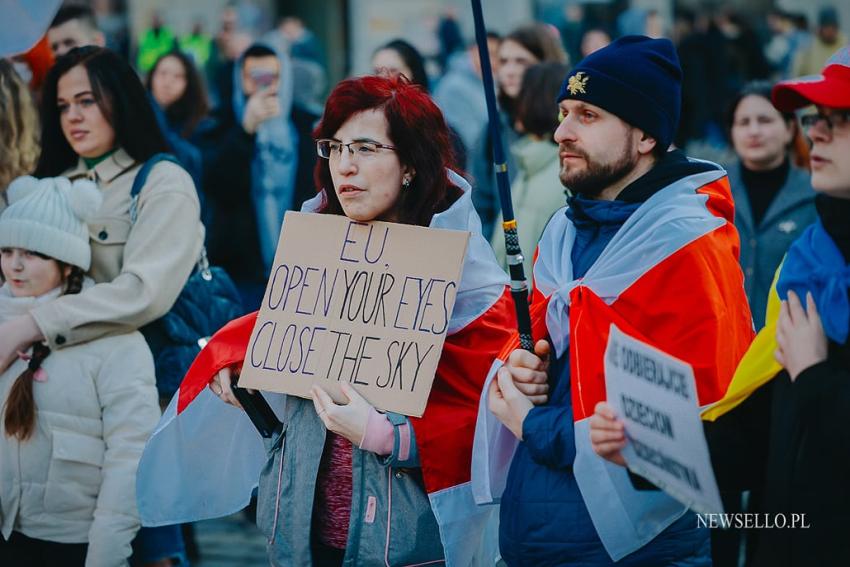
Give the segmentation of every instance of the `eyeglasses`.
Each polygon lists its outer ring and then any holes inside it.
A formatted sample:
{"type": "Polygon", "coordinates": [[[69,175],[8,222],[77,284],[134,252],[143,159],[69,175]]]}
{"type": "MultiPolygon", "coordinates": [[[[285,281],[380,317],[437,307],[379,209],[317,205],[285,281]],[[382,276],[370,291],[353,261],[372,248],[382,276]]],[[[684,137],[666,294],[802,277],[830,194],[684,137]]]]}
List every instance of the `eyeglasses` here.
{"type": "Polygon", "coordinates": [[[836,127],[840,128],[846,126],[850,120],[850,109],[848,110],[836,110],[827,115],[819,112],[805,115],[800,118],[801,127],[807,132],[816,125],[819,121],[823,120],[831,133],[836,127]]]}
{"type": "Polygon", "coordinates": [[[338,158],[342,155],[343,148],[347,148],[351,156],[356,156],[359,158],[369,158],[374,156],[378,153],[380,149],[397,150],[394,146],[387,145],[369,141],[357,141],[344,144],[340,141],[328,139],[320,139],[316,141],[317,152],[319,156],[325,159],[338,158]]]}

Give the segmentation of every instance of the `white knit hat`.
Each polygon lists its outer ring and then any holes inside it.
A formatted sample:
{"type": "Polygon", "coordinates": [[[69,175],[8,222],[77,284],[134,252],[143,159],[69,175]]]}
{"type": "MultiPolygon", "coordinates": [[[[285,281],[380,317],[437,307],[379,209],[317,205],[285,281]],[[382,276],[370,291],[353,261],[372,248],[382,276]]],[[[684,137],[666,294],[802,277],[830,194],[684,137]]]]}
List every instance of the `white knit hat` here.
{"type": "Polygon", "coordinates": [[[0,216],[0,247],[19,248],[39,253],[59,261],[88,270],[91,263],[91,252],[88,227],[86,221],[96,214],[102,203],[102,195],[93,182],[84,179],[71,182],[63,177],[37,179],[29,175],[13,180],[7,190],[9,205],[0,216]]]}

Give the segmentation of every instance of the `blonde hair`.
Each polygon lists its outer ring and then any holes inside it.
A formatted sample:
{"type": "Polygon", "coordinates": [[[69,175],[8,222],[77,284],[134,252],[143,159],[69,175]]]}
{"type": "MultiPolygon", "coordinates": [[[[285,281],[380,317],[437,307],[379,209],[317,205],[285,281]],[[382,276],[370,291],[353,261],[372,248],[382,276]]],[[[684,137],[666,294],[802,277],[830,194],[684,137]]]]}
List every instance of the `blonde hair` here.
{"type": "Polygon", "coordinates": [[[0,59],[0,194],[14,178],[31,173],[35,168],[40,152],[38,115],[31,95],[27,86],[15,71],[13,65],[8,60],[0,59]]]}

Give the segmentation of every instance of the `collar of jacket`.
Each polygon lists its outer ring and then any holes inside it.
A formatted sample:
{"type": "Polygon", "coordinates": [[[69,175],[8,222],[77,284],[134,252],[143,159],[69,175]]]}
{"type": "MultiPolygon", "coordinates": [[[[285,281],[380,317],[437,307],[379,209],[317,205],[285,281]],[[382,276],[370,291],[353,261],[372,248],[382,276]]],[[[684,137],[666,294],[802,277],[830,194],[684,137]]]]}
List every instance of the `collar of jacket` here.
{"type": "Polygon", "coordinates": [[[512,146],[511,150],[516,160],[518,169],[523,173],[527,175],[532,175],[536,173],[558,159],[558,150],[556,145],[550,141],[545,139],[536,139],[529,135],[525,135],[512,146]]]}
{"type": "Polygon", "coordinates": [[[41,304],[49,302],[59,297],[63,293],[60,286],[40,296],[34,297],[16,297],[12,295],[10,283],[6,283],[0,287],[0,322],[9,320],[15,317],[29,313],[32,309],[41,304]]]}
{"type": "MultiPolygon", "coordinates": [[[[795,167],[792,163],[785,183],[776,195],[765,213],[760,226],[768,226],[776,219],[784,215],[789,211],[814,200],[816,195],[810,184],[810,174],[805,170],[795,167]]],[[[741,179],[739,164],[735,163],[728,168],[729,182],[735,206],[735,222],[742,222],[753,231],[755,231],[754,221],[748,195],[741,179]]]]}
{"type": "Polygon", "coordinates": [[[592,199],[578,195],[574,195],[567,199],[568,207],[566,211],[566,216],[575,226],[578,231],[612,225],[621,226],[642,203],[630,203],[617,200],[600,200],[592,199]]]}
{"type": "Polygon", "coordinates": [[[77,166],[70,172],[66,176],[72,179],[85,177],[97,182],[110,183],[116,178],[125,172],[138,164],[123,148],[118,148],[111,156],[99,163],[92,169],[88,170],[83,159],[79,158],[77,166]]]}
{"type": "Polygon", "coordinates": [[[660,190],[685,177],[707,171],[722,169],[716,164],[706,161],[690,159],[680,150],[674,150],[666,153],[648,172],[625,187],[616,198],[616,200],[631,203],[642,203],[660,190]]]}
{"type": "Polygon", "coordinates": [[[843,255],[846,263],[850,264],[850,221],[850,200],[833,197],[823,194],[817,194],[815,202],[818,214],[825,229],[843,255]]]}

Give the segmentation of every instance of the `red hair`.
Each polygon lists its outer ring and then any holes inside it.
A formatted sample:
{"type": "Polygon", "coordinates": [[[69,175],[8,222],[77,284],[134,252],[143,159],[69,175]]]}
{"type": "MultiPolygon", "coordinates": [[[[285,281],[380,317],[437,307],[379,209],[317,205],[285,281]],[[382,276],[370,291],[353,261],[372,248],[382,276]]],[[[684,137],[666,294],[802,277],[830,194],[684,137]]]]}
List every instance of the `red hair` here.
{"type": "MultiPolygon", "coordinates": [[[[424,91],[402,76],[395,78],[365,76],[341,81],[329,95],[321,121],[313,132],[314,139],[333,138],[338,130],[356,113],[371,110],[382,110],[388,122],[389,143],[396,147],[396,151],[401,164],[415,169],[415,176],[408,188],[402,190],[397,205],[399,223],[428,226],[434,214],[445,210],[462,194],[462,190],[449,182],[447,170],[456,168],[449,130],[441,111],[424,91]]],[[[325,200],[318,212],[345,215],[334,189],[328,160],[318,159],[313,176],[318,189],[325,189],[325,200]]]]}

